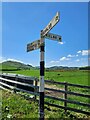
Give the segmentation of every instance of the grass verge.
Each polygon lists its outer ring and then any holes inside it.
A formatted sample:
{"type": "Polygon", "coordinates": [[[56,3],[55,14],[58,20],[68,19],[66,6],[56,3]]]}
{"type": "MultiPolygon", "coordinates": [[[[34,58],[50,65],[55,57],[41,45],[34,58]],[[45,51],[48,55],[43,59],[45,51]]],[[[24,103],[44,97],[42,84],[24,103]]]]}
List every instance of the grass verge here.
{"type": "MultiPolygon", "coordinates": [[[[18,119],[23,120],[34,120],[32,119],[38,120],[39,118],[39,107],[38,103],[34,102],[36,101],[27,100],[23,97],[20,97],[22,96],[9,92],[11,91],[4,91],[6,90],[2,91],[2,120],[15,120],[13,119],[18,120],[18,119]]],[[[90,118],[90,116],[88,116],[77,113],[67,111],[67,113],[64,112],[64,110],[55,108],[56,107],[50,107],[52,106],[45,105],[45,120],[66,120],[64,119],[70,120],[85,119],[89,120],[90,118]]]]}

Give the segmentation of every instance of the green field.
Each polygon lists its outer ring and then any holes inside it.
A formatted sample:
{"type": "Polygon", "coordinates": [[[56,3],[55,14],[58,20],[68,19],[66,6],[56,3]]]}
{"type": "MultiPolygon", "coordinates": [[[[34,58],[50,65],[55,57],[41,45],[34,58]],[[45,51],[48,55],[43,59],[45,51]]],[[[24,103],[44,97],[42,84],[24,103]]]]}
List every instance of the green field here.
{"type": "MultiPolygon", "coordinates": [[[[89,79],[90,75],[90,73],[89,75],[90,71],[82,71],[78,70],[76,71],[53,71],[45,72],[45,79],[48,80],[52,80],[62,82],[67,82],[76,84],[89,85],[90,85],[89,79]]],[[[21,70],[19,71],[10,71],[10,73],[13,72],[11,73],[22,74],[28,76],[33,76],[39,78],[40,74],[39,70],[21,70]]]]}
{"type": "MultiPolygon", "coordinates": [[[[11,109],[9,114],[13,116],[16,115],[15,117],[20,118],[21,118],[22,115],[22,118],[37,118],[38,116],[38,104],[31,101],[26,100],[23,98],[17,95],[12,95],[12,94],[7,92],[3,92],[2,103],[3,101],[3,107],[2,112],[3,118],[7,117],[8,114],[4,111],[5,106],[8,105],[11,109]],[[16,106],[17,108],[18,109],[14,110],[16,106]],[[32,112],[35,111],[35,114],[32,112]],[[17,107],[16,105],[17,103],[17,107]],[[30,114],[29,112],[30,110],[30,114]],[[10,95],[7,95],[8,94],[10,95]]],[[[78,70],[76,71],[45,71],[45,79],[48,80],[52,80],[62,82],[67,82],[77,84],[86,85],[90,85],[89,79],[90,75],[89,73],[90,71],[82,71],[78,70]]],[[[88,118],[88,120],[89,120],[90,116],[84,115],[85,114],[76,113],[69,111],[68,110],[67,114],[64,114],[64,110],[60,109],[54,108],[50,106],[45,105],[45,118],[53,118],[55,120],[62,119],[69,118],[67,119],[72,119],[71,116],[76,119],[77,118],[88,118]]],[[[28,76],[33,76],[39,78],[39,74],[40,74],[39,70],[21,70],[17,71],[5,71],[11,73],[22,74],[28,76]]],[[[88,103],[89,101],[89,99],[85,98],[83,100],[83,97],[75,96],[71,95],[73,96],[68,96],[68,99],[72,100],[76,100],[81,102],[88,103]]],[[[82,93],[89,94],[90,92],[89,90],[85,90],[81,88],[72,87],[67,89],[78,92],[82,93]]],[[[72,104],[68,104],[68,108],[69,107],[77,108],[82,110],[89,111],[90,109],[86,107],[81,107],[77,105],[72,104]]],[[[59,105],[63,105],[63,102],[58,101],[45,98],[45,101],[52,103],[58,104],[59,105]]],[[[56,87],[60,87],[62,86],[58,86],[56,87]]]]}

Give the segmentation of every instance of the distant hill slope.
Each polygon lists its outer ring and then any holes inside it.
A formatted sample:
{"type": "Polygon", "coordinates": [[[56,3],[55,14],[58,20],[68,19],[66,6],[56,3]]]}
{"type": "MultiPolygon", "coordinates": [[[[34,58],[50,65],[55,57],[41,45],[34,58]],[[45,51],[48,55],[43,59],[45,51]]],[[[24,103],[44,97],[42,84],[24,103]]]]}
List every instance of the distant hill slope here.
{"type": "Polygon", "coordinates": [[[47,72],[49,70],[78,70],[78,67],[74,67],[62,66],[55,66],[47,68],[47,72]]]}
{"type": "MultiPolygon", "coordinates": [[[[38,66],[34,67],[28,64],[20,63],[22,62],[10,61],[6,61],[2,63],[0,63],[0,70],[4,71],[8,71],[21,70],[35,69],[38,69],[39,71],[40,67],[41,66],[38,66]]],[[[57,70],[90,70],[90,66],[84,67],[75,67],[61,66],[51,66],[53,67],[45,68],[46,71],[51,71],[54,70],[52,71],[57,70]]]]}
{"type": "Polygon", "coordinates": [[[1,66],[0,69],[2,66],[2,70],[16,70],[25,69],[29,69],[34,68],[30,65],[26,65],[26,64],[14,61],[6,61],[1,64],[0,65],[1,66]]]}
{"type": "Polygon", "coordinates": [[[85,66],[87,67],[80,67],[79,70],[90,70],[90,66],[85,66]]]}

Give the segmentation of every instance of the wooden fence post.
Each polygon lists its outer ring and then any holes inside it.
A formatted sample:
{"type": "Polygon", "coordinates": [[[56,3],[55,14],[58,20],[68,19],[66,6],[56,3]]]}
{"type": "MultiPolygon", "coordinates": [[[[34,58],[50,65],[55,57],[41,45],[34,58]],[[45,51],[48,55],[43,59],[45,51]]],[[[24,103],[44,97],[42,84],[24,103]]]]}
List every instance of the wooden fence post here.
{"type": "MultiPolygon", "coordinates": [[[[16,93],[17,84],[15,82],[14,88],[15,86],[14,93],[16,93]]],[[[17,79],[18,75],[17,73],[15,76],[15,81],[17,81],[18,77],[17,79]]]]}
{"type": "MultiPolygon", "coordinates": [[[[37,85],[38,82],[36,77],[35,82],[35,91],[33,92],[37,92],[37,87],[36,89],[37,85]]],[[[34,100],[36,100],[37,96],[38,95],[35,95],[34,100]]]]}
{"type": "MultiPolygon", "coordinates": [[[[67,101],[65,101],[64,103],[65,111],[66,114],[67,110],[66,108],[67,106],[67,101]]],[[[69,91],[68,90],[67,86],[68,88],[67,83],[67,82],[65,82],[65,92],[69,91]]],[[[64,99],[67,100],[67,93],[64,94],[64,99]]]]}

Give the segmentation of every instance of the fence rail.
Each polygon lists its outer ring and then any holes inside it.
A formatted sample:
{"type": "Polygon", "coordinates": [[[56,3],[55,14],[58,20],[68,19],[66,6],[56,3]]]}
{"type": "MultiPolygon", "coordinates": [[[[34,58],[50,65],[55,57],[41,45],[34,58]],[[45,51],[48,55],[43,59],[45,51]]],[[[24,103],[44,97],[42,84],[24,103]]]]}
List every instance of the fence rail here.
{"type": "Polygon", "coordinates": [[[81,88],[85,88],[90,89],[90,86],[81,85],[77,84],[73,84],[64,82],[58,82],[51,80],[45,80],[46,83],[50,83],[54,84],[63,85],[67,84],[69,86],[77,87],[81,88]]]}
{"type": "MultiPolygon", "coordinates": [[[[68,110],[81,113],[85,114],[90,115],[90,110],[89,112],[90,105],[90,101],[87,102],[89,103],[82,102],[75,100],[70,100],[68,97],[68,95],[72,95],[81,97],[85,98],[89,100],[90,96],[89,94],[87,94],[76,92],[69,91],[68,88],[69,87],[71,86],[81,88],[88,89],[89,92],[90,90],[90,86],[81,85],[77,84],[73,84],[64,82],[57,82],[50,80],[45,80],[46,85],[47,83],[52,84],[63,85],[64,87],[63,91],[62,89],[48,88],[45,87],[45,91],[52,91],[56,93],[56,92],[61,93],[63,94],[63,98],[54,96],[52,96],[45,94],[45,98],[46,98],[58,101],[64,102],[64,105],[63,106],[55,104],[50,103],[45,101],[45,104],[55,107],[61,108],[65,110],[65,112],[68,110]],[[80,109],[68,107],[68,103],[70,104],[74,104],[82,107],[82,106],[84,107],[88,107],[88,110],[86,111],[80,109]]],[[[4,88],[12,90],[15,92],[19,91],[27,93],[34,95],[35,100],[37,101],[37,97],[35,96],[39,96],[39,86],[37,86],[38,80],[37,78],[25,76],[12,74],[0,74],[0,88],[2,89],[6,89],[4,88]]]]}

